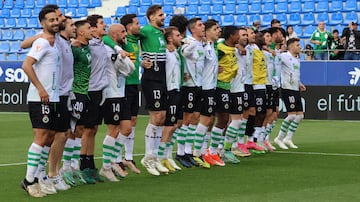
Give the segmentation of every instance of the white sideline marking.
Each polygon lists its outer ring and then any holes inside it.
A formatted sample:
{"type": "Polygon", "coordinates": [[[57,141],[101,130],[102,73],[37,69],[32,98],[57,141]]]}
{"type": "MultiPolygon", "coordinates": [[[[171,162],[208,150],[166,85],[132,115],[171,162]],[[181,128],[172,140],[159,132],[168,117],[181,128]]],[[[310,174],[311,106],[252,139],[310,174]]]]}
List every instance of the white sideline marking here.
{"type": "MultiPolygon", "coordinates": [[[[292,154],[309,155],[313,155],[330,156],[337,156],[354,157],[360,157],[360,154],[352,154],[334,153],[330,153],[312,152],[299,152],[293,151],[295,152],[287,151],[274,151],[274,153],[287,154],[292,154]]],[[[0,164],[0,167],[19,166],[17,165],[26,165],[26,162],[22,162],[20,163],[14,163],[4,164],[0,164]]],[[[133,156],[142,156],[145,154],[133,154],[133,156]]],[[[100,159],[103,157],[96,157],[93,159],[100,159]]],[[[173,153],[175,153],[174,151],[173,153]]]]}

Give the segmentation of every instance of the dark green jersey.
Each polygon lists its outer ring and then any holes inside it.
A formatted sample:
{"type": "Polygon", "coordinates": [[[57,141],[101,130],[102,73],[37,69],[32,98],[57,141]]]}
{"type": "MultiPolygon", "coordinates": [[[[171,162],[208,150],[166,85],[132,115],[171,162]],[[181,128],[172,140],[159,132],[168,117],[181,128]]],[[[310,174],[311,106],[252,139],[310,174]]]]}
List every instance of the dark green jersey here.
{"type": "Polygon", "coordinates": [[[77,47],[72,46],[72,50],[74,59],[74,64],[73,68],[74,74],[74,78],[72,88],[73,93],[86,94],[88,93],[89,83],[91,71],[91,55],[89,46],[85,45],[87,46],[77,47]]]}
{"type": "Polygon", "coordinates": [[[142,54],[143,59],[147,58],[153,62],[153,66],[149,69],[144,69],[143,76],[142,74],[142,79],[147,80],[151,80],[165,82],[166,80],[165,66],[166,58],[166,42],[162,30],[158,29],[151,25],[147,25],[142,27],[140,31],[140,39],[142,54]]]}
{"type": "Polygon", "coordinates": [[[139,49],[139,37],[132,35],[127,35],[126,37],[127,43],[122,45],[122,48],[129,53],[129,57],[134,64],[135,65],[135,69],[133,73],[126,78],[126,85],[134,85],[139,84],[139,68],[140,64],[139,57],[140,50],[139,49]]]}

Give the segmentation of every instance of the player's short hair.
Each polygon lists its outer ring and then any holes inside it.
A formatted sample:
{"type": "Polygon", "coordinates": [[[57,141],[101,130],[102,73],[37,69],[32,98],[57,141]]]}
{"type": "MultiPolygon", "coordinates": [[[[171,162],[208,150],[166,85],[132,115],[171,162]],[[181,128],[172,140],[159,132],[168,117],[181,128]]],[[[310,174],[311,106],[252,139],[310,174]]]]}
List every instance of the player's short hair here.
{"type": "Polygon", "coordinates": [[[137,17],[137,15],[135,14],[128,14],[124,15],[120,20],[120,23],[126,28],[127,25],[133,23],[133,19],[137,17]]]}
{"type": "Polygon", "coordinates": [[[42,9],[45,9],[50,8],[55,10],[59,9],[59,6],[55,4],[49,4],[45,5],[42,9]]]}
{"type": "Polygon", "coordinates": [[[173,26],[177,27],[179,32],[182,34],[186,32],[186,27],[187,29],[188,22],[187,18],[183,15],[175,15],[170,19],[169,26],[173,26]]]}
{"type": "Polygon", "coordinates": [[[88,23],[90,23],[86,20],[79,20],[80,21],[77,21],[73,24],[77,27],[75,28],[78,28],[88,23]]]}
{"type": "Polygon", "coordinates": [[[268,29],[271,35],[275,34],[276,33],[281,29],[277,27],[271,27],[269,28],[268,29]]]}
{"type": "Polygon", "coordinates": [[[290,38],[287,42],[287,47],[288,47],[292,44],[296,42],[299,42],[301,40],[298,38],[290,38]]]}
{"type": "Polygon", "coordinates": [[[271,35],[270,29],[268,27],[267,29],[261,30],[261,33],[265,35],[265,33],[269,33],[271,35]]]}
{"type": "Polygon", "coordinates": [[[99,19],[103,19],[103,16],[96,14],[94,14],[89,16],[88,15],[87,20],[91,27],[97,27],[98,18],[99,19]]]}
{"type": "Polygon", "coordinates": [[[201,18],[197,17],[195,17],[191,19],[188,21],[188,29],[191,33],[191,29],[194,28],[195,25],[197,21],[201,21],[201,18]]]}
{"type": "Polygon", "coordinates": [[[232,35],[237,34],[237,33],[239,29],[238,27],[231,25],[227,26],[224,26],[222,30],[223,36],[225,40],[229,39],[232,35]]]}
{"type": "Polygon", "coordinates": [[[39,13],[38,18],[40,22],[44,20],[46,15],[49,13],[50,13],[54,12],[55,14],[55,9],[51,8],[45,8],[47,9],[42,9],[39,13]]]}
{"type": "Polygon", "coordinates": [[[172,35],[174,31],[178,31],[178,28],[174,26],[170,26],[166,28],[165,31],[164,37],[167,42],[168,42],[168,39],[167,38],[171,36],[172,36],[172,35]]]}
{"type": "Polygon", "coordinates": [[[151,6],[147,9],[146,14],[147,19],[151,20],[150,19],[150,16],[154,14],[159,10],[163,8],[161,7],[163,6],[159,5],[156,4],[151,6]]]}
{"type": "Polygon", "coordinates": [[[218,23],[216,20],[210,19],[208,20],[205,22],[204,21],[205,30],[207,30],[214,26],[216,26],[218,23]]]}

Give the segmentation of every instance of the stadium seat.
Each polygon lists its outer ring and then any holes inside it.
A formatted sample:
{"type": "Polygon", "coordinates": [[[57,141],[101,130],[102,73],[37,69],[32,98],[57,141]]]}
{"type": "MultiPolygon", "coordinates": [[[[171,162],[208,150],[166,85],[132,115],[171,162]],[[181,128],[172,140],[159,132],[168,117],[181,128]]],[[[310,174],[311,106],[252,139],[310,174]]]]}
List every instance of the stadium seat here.
{"type": "Polygon", "coordinates": [[[10,44],[8,42],[4,42],[4,40],[0,45],[0,53],[8,53],[10,50],[10,44]]]}
{"type": "Polygon", "coordinates": [[[150,6],[152,4],[152,0],[141,0],[141,1],[140,5],[143,6],[150,6]]]}
{"type": "Polygon", "coordinates": [[[327,12],[328,10],[328,4],[329,4],[327,0],[323,0],[317,3],[317,5],[316,10],[314,11],[319,12],[327,12]]]}
{"type": "Polygon", "coordinates": [[[173,6],[169,5],[165,5],[164,7],[163,5],[163,12],[167,15],[173,15],[174,13],[173,6]]]}
{"type": "Polygon", "coordinates": [[[222,25],[225,26],[234,25],[234,19],[233,15],[224,15],[224,17],[222,25]]]}
{"type": "Polygon", "coordinates": [[[24,8],[24,0],[16,0],[15,3],[14,7],[17,8],[22,8],[20,9],[24,8]]]}
{"type": "Polygon", "coordinates": [[[33,0],[26,0],[24,7],[25,8],[34,8],[35,6],[35,1],[33,0]]]}
{"type": "MultiPolygon", "coordinates": [[[[177,0],[176,3],[176,5],[187,5],[187,0],[177,0]]],[[[168,3],[167,5],[169,5],[168,3]]],[[[165,1],[166,1],[167,0],[165,0],[165,1]]]]}
{"type": "Polygon", "coordinates": [[[223,13],[222,4],[214,4],[212,8],[212,9],[211,13],[214,14],[220,14],[221,15],[223,13]]]}
{"type": "MultiPolygon", "coordinates": [[[[5,22],[4,18],[0,18],[0,27],[4,27],[5,26],[5,22]]],[[[0,31],[1,33],[1,29],[0,31]]]]}
{"type": "Polygon", "coordinates": [[[164,0],[164,5],[176,5],[176,0],[164,0]]]}
{"type": "Polygon", "coordinates": [[[115,13],[115,17],[121,17],[127,13],[126,11],[126,7],[124,6],[121,6],[117,7],[117,9],[115,13]]]}
{"type": "Polygon", "coordinates": [[[79,3],[79,7],[83,7],[88,8],[90,5],[90,0],[80,0],[79,3]]]}
{"type": "Polygon", "coordinates": [[[329,17],[327,12],[323,12],[325,13],[319,13],[317,16],[316,24],[317,23],[319,23],[321,21],[325,23],[326,25],[329,21],[329,17]]]}
{"type": "Polygon", "coordinates": [[[66,15],[69,15],[73,17],[71,18],[77,18],[78,16],[77,17],[77,12],[76,8],[72,7],[68,7],[66,10],[66,15]]]}
{"type": "Polygon", "coordinates": [[[257,21],[261,21],[261,18],[259,14],[252,14],[254,15],[250,15],[249,19],[249,23],[247,24],[252,25],[253,23],[253,22],[257,21]]]}
{"type": "Polygon", "coordinates": [[[348,25],[352,22],[358,22],[358,17],[356,12],[350,12],[345,14],[344,24],[347,25],[348,25]]]}
{"type": "Polygon", "coordinates": [[[9,18],[10,16],[10,9],[6,9],[4,8],[2,9],[1,10],[1,16],[0,17],[5,18],[9,18]]]}
{"type": "Polygon", "coordinates": [[[305,49],[305,44],[304,40],[301,40],[299,41],[301,49],[305,49]]]}
{"type": "Polygon", "coordinates": [[[138,12],[138,7],[136,6],[129,6],[127,9],[127,13],[130,14],[136,14],[137,16],[138,12]]]}
{"type": "Polygon", "coordinates": [[[224,0],[213,0],[213,4],[224,4],[224,0]]]}
{"type": "MultiPolygon", "coordinates": [[[[225,6],[223,13],[224,14],[235,14],[236,6],[237,5],[233,4],[226,3],[225,6]]],[[[225,24],[225,20],[224,18],[224,22],[225,24]]]]}
{"type": "Polygon", "coordinates": [[[212,15],[211,18],[212,19],[216,20],[219,24],[222,24],[222,20],[221,16],[217,15],[212,15]]]}
{"type": "Polygon", "coordinates": [[[0,61],[6,61],[7,60],[6,55],[5,53],[0,53],[0,61]]]}
{"type": "Polygon", "coordinates": [[[78,9],[77,16],[81,18],[81,17],[85,17],[88,16],[88,12],[87,7],[79,7],[78,9]]]}
{"type": "Polygon", "coordinates": [[[27,53],[23,53],[19,54],[19,61],[24,61],[27,55],[27,53]]]}
{"type": "Polygon", "coordinates": [[[8,0],[6,1],[5,1],[2,8],[11,9],[13,8],[14,4],[13,5],[14,1],[12,0],[8,0]]]}
{"type": "Polygon", "coordinates": [[[91,7],[93,8],[97,7],[101,7],[102,5],[102,0],[92,0],[91,3],[91,7]]]}
{"type": "Polygon", "coordinates": [[[251,4],[250,5],[250,11],[248,12],[252,13],[255,13],[260,14],[262,11],[261,3],[253,3],[251,4]]]}
{"type": "Polygon", "coordinates": [[[238,4],[237,14],[248,14],[248,10],[249,12],[248,8],[248,4],[246,3],[247,4],[243,3],[239,3],[241,4],[238,4]]]}
{"type": "Polygon", "coordinates": [[[314,14],[312,13],[305,13],[303,16],[302,23],[300,24],[305,25],[310,25],[314,24],[315,20],[314,14]]]}
{"type": "Polygon", "coordinates": [[[37,18],[29,18],[28,27],[29,28],[40,28],[40,26],[37,18]]]}
{"type": "Polygon", "coordinates": [[[197,15],[199,13],[198,10],[198,5],[192,4],[190,5],[189,5],[187,10],[186,13],[187,14],[193,15],[197,15]]]}
{"type": "Polygon", "coordinates": [[[18,28],[27,28],[27,18],[18,18],[17,27],[18,28]]]}
{"type": "Polygon", "coordinates": [[[330,10],[328,11],[333,12],[341,11],[342,9],[342,0],[333,0],[331,3],[330,10]]]}
{"type": "Polygon", "coordinates": [[[20,40],[20,41],[24,40],[25,35],[24,37],[24,31],[21,29],[19,29],[15,31],[14,35],[13,40],[20,40]]]}
{"type": "Polygon", "coordinates": [[[207,15],[201,15],[200,17],[202,22],[206,22],[209,18],[209,16],[207,15]]]}
{"type": "Polygon", "coordinates": [[[343,35],[342,34],[342,32],[345,27],[343,25],[339,24],[333,27],[334,28],[333,31],[335,29],[339,31],[339,36],[343,35]]]}
{"type": "Polygon", "coordinates": [[[314,32],[316,28],[315,26],[309,25],[310,26],[306,26],[303,33],[302,37],[305,38],[310,38],[313,32],[314,32]]]}
{"type": "Polygon", "coordinates": [[[205,15],[211,13],[211,9],[210,4],[204,4],[199,6],[199,9],[198,13],[202,15],[205,15]]]}
{"type": "Polygon", "coordinates": [[[110,25],[112,24],[112,20],[111,17],[104,17],[103,20],[105,24],[109,26],[110,25]]]}
{"type": "Polygon", "coordinates": [[[38,16],[42,8],[34,8],[33,11],[32,17],[38,18],[38,16]]]}
{"type": "Polygon", "coordinates": [[[357,9],[357,1],[355,0],[346,0],[344,10],[345,11],[349,12],[350,11],[356,11],[357,9]]]}
{"type": "Polygon", "coordinates": [[[139,22],[140,26],[143,26],[147,24],[147,20],[145,16],[141,16],[143,17],[138,17],[139,22]]]}
{"type": "Polygon", "coordinates": [[[266,2],[265,4],[264,2],[264,7],[262,11],[262,13],[274,13],[274,7],[275,7],[273,2],[266,2]]]}
{"type": "Polygon", "coordinates": [[[145,6],[140,6],[138,15],[141,16],[146,16],[146,12],[149,7],[150,6],[147,6],[143,5],[145,6]]]}
{"type": "Polygon", "coordinates": [[[68,3],[68,7],[75,8],[79,7],[79,3],[78,0],[69,0],[68,3]]]}
{"type": "Polygon", "coordinates": [[[164,24],[165,26],[169,26],[170,21],[171,17],[170,16],[166,16],[165,19],[164,24]]]}
{"type": "Polygon", "coordinates": [[[18,57],[17,53],[9,53],[7,59],[7,61],[18,61],[18,57]]]}
{"type": "Polygon", "coordinates": [[[294,27],[293,25],[293,30],[297,35],[298,37],[302,35],[302,26],[296,25],[294,27]]]}
{"type": "MultiPolygon", "coordinates": [[[[163,0],[153,0],[152,3],[153,4],[163,5],[164,4],[163,0]]],[[[131,5],[132,5],[132,4],[131,3],[131,5]]]]}
{"type": "Polygon", "coordinates": [[[236,26],[246,26],[248,22],[247,15],[237,15],[237,17],[235,23],[236,26]]]}
{"type": "Polygon", "coordinates": [[[47,3],[46,0],[37,0],[36,3],[35,7],[39,8],[43,8],[47,3]]]}
{"type": "Polygon", "coordinates": [[[57,0],[48,0],[48,2],[47,0],[48,4],[57,4],[57,0]]]}
{"type": "Polygon", "coordinates": [[[0,29],[0,42],[2,39],[2,31],[0,29]]]}
{"type": "Polygon", "coordinates": [[[58,0],[58,1],[57,5],[62,8],[67,8],[67,0],[58,0]]]}
{"type": "Polygon", "coordinates": [[[200,5],[209,4],[211,4],[211,0],[200,0],[200,5]]]}
{"type": "Polygon", "coordinates": [[[8,18],[5,22],[5,28],[16,28],[16,19],[14,18],[8,18]]]}
{"type": "Polygon", "coordinates": [[[276,19],[279,20],[282,25],[286,25],[287,23],[287,15],[284,13],[280,13],[276,15],[276,19]]]}
{"type": "Polygon", "coordinates": [[[267,27],[271,25],[271,21],[274,19],[273,14],[269,13],[270,14],[264,14],[262,18],[261,25],[262,26],[263,26],[267,27]]]}
{"type": "Polygon", "coordinates": [[[250,2],[249,0],[249,3],[261,3],[263,1],[261,0],[253,0],[250,2]]]}
{"type": "Polygon", "coordinates": [[[10,50],[11,53],[16,53],[21,52],[20,43],[21,42],[12,42],[10,50]]]}
{"type": "Polygon", "coordinates": [[[303,7],[302,12],[306,13],[310,12],[314,12],[315,8],[315,6],[314,1],[305,1],[303,7]]]}
{"type": "Polygon", "coordinates": [[[279,2],[277,5],[275,12],[278,13],[287,13],[288,11],[288,3],[286,2],[279,2]]]}
{"type": "Polygon", "coordinates": [[[343,22],[343,17],[342,13],[338,12],[337,13],[333,13],[329,14],[331,15],[330,19],[329,24],[332,25],[342,24],[343,22]]]}
{"type": "Polygon", "coordinates": [[[28,38],[33,36],[36,35],[36,31],[32,29],[28,29],[25,34],[25,38],[28,38]]]}
{"type": "Polygon", "coordinates": [[[129,5],[137,6],[140,5],[140,0],[130,0],[129,3],[129,5]]]}
{"type": "MultiPolygon", "coordinates": [[[[239,0],[237,1],[239,4],[246,3],[247,5],[248,1],[248,0],[239,0]]],[[[263,2],[267,1],[269,0],[266,0],[263,2]]],[[[272,0],[271,1],[272,3],[272,0]]]]}
{"type": "Polygon", "coordinates": [[[300,24],[301,20],[301,17],[299,13],[291,13],[289,16],[288,24],[291,25],[295,25],[300,24]]]}
{"type": "Polygon", "coordinates": [[[11,17],[14,18],[19,18],[21,15],[21,9],[19,8],[13,8],[11,12],[11,17]]]}
{"type": "Polygon", "coordinates": [[[4,30],[2,40],[13,40],[13,31],[8,29],[6,30],[4,30]]]}
{"type": "Polygon", "coordinates": [[[22,11],[22,13],[21,17],[23,17],[28,18],[32,16],[32,9],[26,8],[25,7],[22,11]]]}
{"type": "Polygon", "coordinates": [[[301,12],[302,8],[301,2],[299,1],[294,1],[290,3],[290,7],[289,12],[293,13],[296,12],[301,12]]]}

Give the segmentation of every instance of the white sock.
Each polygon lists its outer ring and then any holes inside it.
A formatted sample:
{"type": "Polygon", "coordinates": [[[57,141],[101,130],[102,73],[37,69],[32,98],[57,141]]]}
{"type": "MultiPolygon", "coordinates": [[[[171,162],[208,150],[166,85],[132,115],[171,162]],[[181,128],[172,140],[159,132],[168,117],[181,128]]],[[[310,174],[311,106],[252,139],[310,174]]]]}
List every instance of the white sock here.
{"type": "Polygon", "coordinates": [[[44,146],[42,149],[41,155],[37,170],[35,174],[35,177],[39,178],[42,177],[46,176],[46,167],[49,154],[50,148],[49,146],[44,146]]]}
{"type": "Polygon", "coordinates": [[[186,135],[188,130],[188,126],[184,125],[182,125],[179,131],[177,138],[177,155],[180,155],[181,156],[185,155],[185,147],[186,135]]]}
{"type": "Polygon", "coordinates": [[[156,143],[156,132],[157,126],[154,125],[150,123],[148,123],[148,124],[145,131],[145,157],[152,157],[153,151],[153,149],[156,143]]]}
{"type": "Polygon", "coordinates": [[[114,151],[114,163],[118,163],[122,161],[122,150],[127,137],[122,134],[119,131],[118,138],[117,136],[116,141],[114,149],[115,153],[114,151]]]}
{"type": "Polygon", "coordinates": [[[103,153],[102,157],[103,161],[103,165],[102,165],[104,169],[110,169],[111,167],[111,162],[115,161],[112,159],[115,157],[114,150],[116,139],[108,135],[106,135],[103,142],[103,146],[102,149],[103,153]]]}
{"type": "Polygon", "coordinates": [[[71,161],[73,154],[75,143],[75,139],[68,138],[65,144],[64,150],[63,153],[63,170],[68,171],[72,170],[71,169],[71,161]]]}
{"type": "Polygon", "coordinates": [[[41,154],[43,147],[34,143],[33,142],[29,148],[27,156],[27,163],[26,180],[30,183],[34,181],[35,175],[36,172],[38,167],[41,156],[41,154]]]}
{"type": "Polygon", "coordinates": [[[134,141],[135,131],[135,127],[132,127],[132,131],[130,135],[127,138],[124,145],[125,145],[125,159],[128,160],[133,160],[133,155],[134,141]]]}
{"type": "Polygon", "coordinates": [[[195,136],[196,130],[197,125],[196,127],[196,125],[190,124],[188,128],[188,132],[186,136],[185,147],[185,153],[188,154],[192,154],[192,148],[195,136]]]}
{"type": "Polygon", "coordinates": [[[79,170],[80,168],[79,166],[80,152],[82,146],[81,143],[81,138],[75,138],[75,142],[74,147],[71,163],[71,167],[75,169],[75,170],[79,170]]]}

